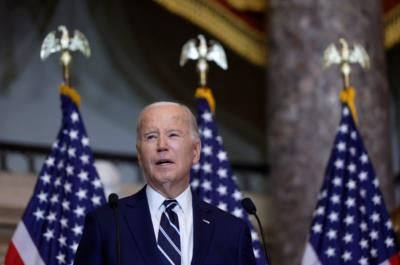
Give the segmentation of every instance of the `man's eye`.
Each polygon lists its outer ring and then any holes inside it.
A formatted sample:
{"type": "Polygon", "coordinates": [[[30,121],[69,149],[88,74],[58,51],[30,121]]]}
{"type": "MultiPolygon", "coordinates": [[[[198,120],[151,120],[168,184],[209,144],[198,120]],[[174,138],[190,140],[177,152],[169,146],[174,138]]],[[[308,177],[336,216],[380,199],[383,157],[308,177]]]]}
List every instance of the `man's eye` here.
{"type": "Polygon", "coordinates": [[[156,138],[156,135],[148,135],[146,136],[145,137],[146,140],[151,140],[156,138]]]}
{"type": "Polygon", "coordinates": [[[169,137],[177,137],[180,135],[176,133],[171,133],[170,132],[169,137]]]}

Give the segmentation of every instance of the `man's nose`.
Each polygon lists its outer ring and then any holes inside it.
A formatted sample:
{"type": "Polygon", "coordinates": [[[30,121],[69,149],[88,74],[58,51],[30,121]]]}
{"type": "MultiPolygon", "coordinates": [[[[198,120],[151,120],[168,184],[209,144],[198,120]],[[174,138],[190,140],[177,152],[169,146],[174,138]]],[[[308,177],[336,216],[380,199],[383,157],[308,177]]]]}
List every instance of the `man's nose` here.
{"type": "Polygon", "coordinates": [[[158,151],[162,151],[167,149],[168,148],[168,144],[167,140],[165,136],[160,136],[158,140],[158,144],[157,145],[158,151]]]}

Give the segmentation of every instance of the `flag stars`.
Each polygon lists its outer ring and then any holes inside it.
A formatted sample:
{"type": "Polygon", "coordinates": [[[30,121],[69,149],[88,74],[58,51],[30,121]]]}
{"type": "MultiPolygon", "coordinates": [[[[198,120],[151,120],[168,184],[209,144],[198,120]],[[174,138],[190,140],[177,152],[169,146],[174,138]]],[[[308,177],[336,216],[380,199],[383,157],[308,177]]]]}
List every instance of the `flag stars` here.
{"type": "Polygon", "coordinates": [[[193,189],[197,189],[199,187],[200,183],[198,179],[193,179],[193,182],[192,180],[191,185],[193,189]]]}
{"type": "Polygon", "coordinates": [[[374,195],[372,199],[373,203],[376,205],[380,205],[381,203],[381,197],[378,195],[374,195]]]}
{"type": "Polygon", "coordinates": [[[371,256],[375,258],[378,256],[377,249],[373,248],[370,250],[370,252],[371,256]]]}
{"type": "Polygon", "coordinates": [[[217,207],[222,210],[225,211],[229,210],[227,208],[227,204],[221,201],[220,201],[217,207]]]}
{"type": "Polygon", "coordinates": [[[373,240],[377,240],[379,238],[378,231],[374,230],[372,230],[369,234],[369,235],[372,241],[373,240]]]}
{"type": "Polygon", "coordinates": [[[330,199],[333,204],[339,204],[340,202],[340,196],[336,194],[332,195],[330,199]]]}
{"type": "Polygon", "coordinates": [[[224,196],[227,195],[227,187],[223,185],[219,185],[217,189],[217,193],[218,192],[220,196],[224,196]]]}
{"type": "Polygon", "coordinates": [[[49,167],[50,167],[54,166],[55,160],[53,157],[50,156],[46,159],[45,164],[49,167]]]}
{"type": "Polygon", "coordinates": [[[360,161],[364,164],[368,162],[368,157],[364,152],[360,157],[360,161]]]}
{"type": "Polygon", "coordinates": [[[78,236],[82,234],[83,230],[83,226],[78,225],[76,224],[71,230],[74,232],[75,236],[78,236]]]}
{"type": "Polygon", "coordinates": [[[49,241],[54,238],[54,231],[53,229],[49,229],[49,227],[43,235],[47,241],[49,241]]]}
{"type": "Polygon", "coordinates": [[[349,225],[354,224],[354,217],[351,215],[347,215],[344,220],[344,223],[349,226],[349,225]]]}
{"type": "Polygon", "coordinates": [[[207,128],[206,128],[202,131],[202,135],[203,135],[205,139],[209,139],[212,138],[213,135],[211,130],[207,128]]]}
{"type": "Polygon", "coordinates": [[[81,200],[86,199],[87,197],[87,190],[83,189],[79,189],[78,192],[77,191],[75,195],[80,199],[78,200],[81,200]]]}
{"type": "Polygon", "coordinates": [[[346,201],[345,203],[348,208],[354,207],[355,205],[355,199],[350,197],[346,200],[346,201]]]}
{"type": "Polygon", "coordinates": [[[44,219],[44,211],[38,208],[37,208],[35,212],[33,213],[34,217],[35,215],[36,221],[44,219]]]}
{"type": "Polygon", "coordinates": [[[102,187],[102,183],[101,183],[100,179],[97,178],[92,181],[92,185],[93,185],[95,189],[98,189],[102,187]]]}
{"type": "Polygon", "coordinates": [[[388,229],[392,229],[393,225],[392,227],[392,223],[389,219],[385,224],[386,228],[388,229]]]}
{"type": "Polygon", "coordinates": [[[235,207],[232,213],[233,215],[239,218],[242,218],[243,216],[243,210],[237,207],[235,207]]]}
{"type": "Polygon", "coordinates": [[[54,183],[54,186],[57,187],[61,185],[61,177],[57,177],[54,183]]]}
{"type": "Polygon", "coordinates": [[[365,222],[361,222],[360,225],[361,232],[362,231],[364,232],[368,230],[367,224],[365,222]]]}
{"type": "Polygon", "coordinates": [[[45,184],[49,184],[50,182],[51,176],[49,174],[45,173],[45,174],[40,177],[40,178],[43,182],[45,184]]]}
{"type": "Polygon", "coordinates": [[[348,125],[346,124],[342,124],[341,126],[340,124],[339,131],[343,134],[349,133],[348,132],[348,125]]]}
{"type": "Polygon", "coordinates": [[[212,147],[208,145],[205,145],[202,149],[202,153],[206,156],[208,156],[212,155],[212,147]]]}
{"type": "Polygon", "coordinates": [[[379,183],[378,178],[377,178],[373,180],[373,184],[377,189],[379,187],[379,183]]]}
{"type": "Polygon", "coordinates": [[[66,170],[68,176],[75,174],[74,173],[74,167],[70,165],[67,165],[66,170]]]}
{"type": "Polygon", "coordinates": [[[251,234],[252,241],[255,241],[259,239],[258,236],[257,232],[253,230],[252,229],[251,234]]]}
{"type": "Polygon", "coordinates": [[[378,223],[380,220],[380,215],[376,212],[375,212],[370,216],[370,220],[371,219],[373,223],[378,223]]]}
{"type": "Polygon", "coordinates": [[[369,263],[368,264],[368,259],[365,257],[361,257],[359,260],[359,264],[362,265],[368,265],[369,263]]]}
{"type": "Polygon", "coordinates": [[[345,106],[342,110],[342,114],[345,116],[348,116],[349,114],[349,109],[346,107],[345,106]]]}
{"type": "Polygon", "coordinates": [[[205,112],[201,115],[202,119],[206,122],[211,122],[212,120],[212,113],[207,111],[205,112]]]}
{"type": "Polygon", "coordinates": [[[57,194],[53,194],[50,200],[51,204],[54,204],[59,202],[59,195],[57,194]]]}
{"type": "Polygon", "coordinates": [[[343,239],[347,244],[351,243],[353,240],[353,235],[349,233],[346,233],[343,239]]]}
{"type": "Polygon", "coordinates": [[[339,142],[336,147],[339,152],[344,152],[346,149],[346,143],[342,142],[339,142]]]}
{"type": "Polygon", "coordinates": [[[357,133],[354,131],[352,131],[350,135],[351,139],[356,140],[357,138],[357,133]]]}
{"type": "Polygon", "coordinates": [[[77,218],[82,217],[84,217],[85,213],[85,208],[80,206],[77,206],[75,210],[74,211],[74,212],[77,217],[77,218]]]}
{"type": "Polygon", "coordinates": [[[352,174],[356,172],[356,165],[352,163],[350,164],[349,164],[347,168],[351,175],[352,174]]]}
{"type": "Polygon", "coordinates": [[[361,181],[365,181],[368,177],[368,173],[364,171],[361,171],[358,176],[359,180],[361,181]]]}
{"type": "Polygon", "coordinates": [[[38,200],[39,198],[40,203],[44,203],[47,202],[48,198],[48,194],[42,191],[37,195],[38,200]]]}
{"type": "Polygon", "coordinates": [[[81,140],[82,145],[85,146],[89,146],[89,142],[90,142],[88,137],[84,136],[83,136],[81,140]]]}
{"type": "Polygon", "coordinates": [[[204,180],[201,185],[202,188],[206,191],[211,191],[212,189],[212,185],[211,181],[207,180],[204,180]]]}
{"type": "Polygon", "coordinates": [[[67,181],[64,185],[64,190],[67,194],[68,193],[72,192],[72,184],[68,182],[67,181]]]}
{"type": "Polygon", "coordinates": [[[91,200],[94,206],[100,206],[101,204],[101,197],[96,195],[92,196],[91,200]]]}
{"type": "Polygon", "coordinates": [[[71,147],[72,148],[68,148],[68,152],[67,150],[68,153],[68,156],[71,157],[75,157],[76,155],[76,149],[71,147]]]}
{"type": "Polygon", "coordinates": [[[355,181],[350,179],[347,183],[346,185],[349,190],[352,190],[356,188],[356,183],[355,181]]]}
{"type": "Polygon", "coordinates": [[[352,147],[351,148],[350,146],[349,151],[352,156],[355,156],[356,154],[356,148],[352,147]]]}
{"type": "Polygon", "coordinates": [[[333,223],[333,222],[337,222],[338,220],[338,214],[335,212],[331,212],[328,217],[329,220],[333,223]]]}
{"type": "Polygon", "coordinates": [[[84,164],[85,165],[89,163],[89,156],[85,154],[84,154],[80,156],[80,159],[83,165],[84,164]]]}
{"type": "Polygon", "coordinates": [[[68,219],[67,219],[64,217],[62,217],[60,221],[61,227],[63,228],[67,228],[68,226],[68,219]]]}
{"type": "Polygon", "coordinates": [[[333,179],[333,182],[334,186],[339,187],[342,185],[342,179],[337,176],[333,179]]]}
{"type": "Polygon", "coordinates": [[[78,173],[78,178],[82,181],[80,182],[84,182],[89,180],[88,176],[88,172],[84,171],[86,170],[81,170],[79,174],[78,173]]]}
{"type": "Polygon", "coordinates": [[[336,239],[337,237],[337,231],[332,229],[330,229],[327,234],[327,237],[331,240],[336,239]]]}
{"type": "Polygon", "coordinates": [[[312,227],[312,231],[317,234],[322,232],[322,225],[318,223],[315,223],[312,227]]]}
{"type": "Polygon", "coordinates": [[[228,177],[227,172],[227,170],[223,168],[219,168],[217,172],[217,175],[221,178],[226,178],[228,177]]]}
{"type": "Polygon", "coordinates": [[[342,259],[346,262],[352,259],[352,257],[351,252],[347,251],[345,251],[342,256],[342,259]]]}
{"type": "Polygon", "coordinates": [[[393,238],[391,238],[389,237],[385,239],[385,245],[389,248],[390,247],[394,247],[394,242],[393,238]]]}
{"type": "Polygon", "coordinates": [[[60,251],[56,257],[57,261],[58,259],[59,264],[64,264],[66,263],[65,258],[65,254],[64,254],[61,252],[60,251]]]}
{"type": "Polygon", "coordinates": [[[325,252],[325,253],[327,256],[328,257],[333,257],[337,254],[335,254],[335,249],[331,247],[329,247],[325,252]]]}
{"type": "Polygon", "coordinates": [[[54,222],[56,219],[56,213],[54,212],[50,212],[48,216],[46,218],[49,222],[50,223],[54,222]]]}
{"type": "Polygon", "coordinates": [[[237,201],[241,200],[242,199],[242,195],[239,190],[235,190],[233,194],[232,195],[233,198],[237,201]]]}
{"type": "Polygon", "coordinates": [[[76,122],[79,121],[79,114],[78,113],[74,111],[70,116],[71,119],[74,124],[76,122]]]}
{"type": "Polygon", "coordinates": [[[319,206],[315,212],[315,215],[322,215],[320,216],[324,215],[325,211],[325,208],[323,206],[319,206]]]}
{"type": "Polygon", "coordinates": [[[205,162],[201,168],[205,174],[208,174],[212,173],[212,167],[210,163],[205,162]]]}
{"type": "Polygon", "coordinates": [[[70,249],[75,253],[77,250],[79,244],[76,242],[72,242],[74,243],[70,245],[70,249]]]}
{"type": "Polygon", "coordinates": [[[366,239],[362,239],[360,242],[360,247],[363,249],[367,249],[369,245],[367,240],[366,239]]]}
{"type": "Polygon", "coordinates": [[[70,210],[70,202],[65,199],[64,199],[61,204],[63,209],[66,210],[70,210]]]}
{"type": "Polygon", "coordinates": [[[60,244],[62,246],[66,246],[66,237],[62,235],[58,238],[59,245],[60,244]]]}
{"type": "Polygon", "coordinates": [[[344,161],[341,159],[337,159],[334,164],[334,166],[338,169],[343,169],[344,167],[344,161]]]}
{"type": "Polygon", "coordinates": [[[69,136],[71,140],[76,140],[78,137],[78,132],[77,130],[73,130],[73,129],[69,132],[69,136]]]}
{"type": "Polygon", "coordinates": [[[220,162],[222,162],[227,160],[227,153],[224,151],[220,151],[217,156],[220,162]]]}

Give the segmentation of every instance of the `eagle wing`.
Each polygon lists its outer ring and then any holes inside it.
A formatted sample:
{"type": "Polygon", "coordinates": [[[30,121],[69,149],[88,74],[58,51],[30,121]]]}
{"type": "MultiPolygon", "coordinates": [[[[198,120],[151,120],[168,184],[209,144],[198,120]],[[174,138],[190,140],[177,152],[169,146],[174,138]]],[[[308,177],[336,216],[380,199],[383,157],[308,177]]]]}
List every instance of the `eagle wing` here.
{"type": "Polygon", "coordinates": [[[327,67],[331,65],[332,64],[337,64],[341,63],[341,57],[339,53],[339,52],[334,44],[330,44],[325,50],[323,56],[324,66],[327,67]]]}
{"type": "Polygon", "coordinates": [[[228,69],[227,58],[225,52],[223,48],[219,43],[214,41],[210,41],[210,44],[209,49],[207,53],[207,60],[213,61],[219,66],[223,69],[226,70],[228,69]]]}
{"type": "Polygon", "coordinates": [[[80,51],[87,57],[89,57],[91,53],[91,52],[88,40],[87,39],[80,31],[76,30],[74,30],[74,34],[69,44],[69,48],[71,51],[75,51],[79,50],[80,51]]]}
{"type": "Polygon", "coordinates": [[[180,66],[183,66],[189,58],[190,59],[195,60],[199,58],[199,54],[198,50],[196,46],[196,39],[192,39],[188,41],[187,41],[182,48],[180,59],[180,66]]]}
{"type": "Polygon", "coordinates": [[[40,54],[41,59],[44,60],[51,54],[57,52],[61,50],[61,45],[59,40],[56,36],[56,31],[51,31],[45,38],[42,44],[40,54]]]}
{"type": "Polygon", "coordinates": [[[355,43],[351,52],[349,55],[349,62],[354,63],[358,63],[364,68],[368,69],[370,65],[370,60],[368,55],[364,48],[359,44],[357,43],[355,43]]]}

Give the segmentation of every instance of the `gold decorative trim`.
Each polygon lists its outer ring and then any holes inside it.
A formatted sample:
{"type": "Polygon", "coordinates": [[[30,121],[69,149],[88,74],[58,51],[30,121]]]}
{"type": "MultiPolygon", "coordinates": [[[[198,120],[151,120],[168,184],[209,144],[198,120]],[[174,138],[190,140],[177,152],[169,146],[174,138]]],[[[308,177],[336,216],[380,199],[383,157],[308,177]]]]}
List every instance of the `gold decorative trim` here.
{"type": "Polygon", "coordinates": [[[207,100],[209,105],[212,112],[215,113],[215,111],[216,103],[212,93],[212,91],[210,88],[204,87],[200,87],[196,89],[195,96],[197,98],[203,98],[207,100]]]}
{"type": "Polygon", "coordinates": [[[266,62],[266,39],[264,33],[259,32],[242,21],[238,20],[234,15],[223,8],[220,4],[210,1],[186,0],[187,1],[177,0],[157,0],[155,1],[170,11],[183,17],[195,24],[203,28],[215,36],[236,52],[254,64],[260,66],[265,66],[266,62]]]}
{"type": "Polygon", "coordinates": [[[231,6],[238,10],[245,11],[265,12],[267,4],[267,0],[226,0],[231,6]]]}
{"type": "Polygon", "coordinates": [[[384,15],[385,35],[385,40],[384,44],[386,49],[390,49],[391,48],[397,44],[400,43],[400,4],[394,8],[384,15]]]}
{"type": "Polygon", "coordinates": [[[61,94],[65,96],[70,97],[70,98],[79,108],[81,100],[79,93],[75,90],[75,89],[64,84],[62,84],[59,89],[61,94]]]}
{"type": "Polygon", "coordinates": [[[347,87],[340,92],[339,97],[341,101],[342,102],[348,105],[351,112],[353,118],[356,124],[358,124],[358,118],[356,110],[355,102],[356,92],[354,88],[355,87],[350,86],[348,87],[347,87]]]}

